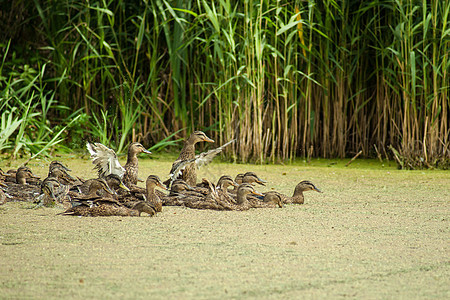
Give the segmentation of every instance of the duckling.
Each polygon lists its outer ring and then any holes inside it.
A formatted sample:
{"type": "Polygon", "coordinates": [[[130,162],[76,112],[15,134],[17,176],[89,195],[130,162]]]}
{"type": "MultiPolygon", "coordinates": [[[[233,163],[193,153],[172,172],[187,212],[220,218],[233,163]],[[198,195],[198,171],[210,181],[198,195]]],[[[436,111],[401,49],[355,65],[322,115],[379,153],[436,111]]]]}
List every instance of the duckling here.
{"type": "Polygon", "coordinates": [[[167,189],[163,184],[158,176],[154,175],[149,175],[146,181],[146,189],[143,194],[137,193],[132,192],[124,195],[119,195],[119,201],[125,205],[129,207],[131,202],[133,206],[138,200],[138,203],[142,199],[147,202],[154,208],[155,212],[162,212],[162,202],[155,190],[156,187],[159,187],[167,191],[167,189]]]}
{"type": "Polygon", "coordinates": [[[100,143],[91,144],[88,142],[86,146],[90,154],[96,169],[98,170],[99,177],[102,178],[110,174],[115,174],[122,178],[125,185],[135,184],[136,186],[138,179],[138,163],[137,154],[142,153],[146,153],[151,154],[151,152],[147,150],[139,143],[134,143],[130,144],[128,151],[127,164],[126,162],[125,168],[121,166],[114,151],[100,143]]]}
{"type": "Polygon", "coordinates": [[[174,180],[179,178],[184,180],[188,184],[192,186],[196,185],[196,169],[195,164],[190,160],[195,159],[195,144],[202,141],[207,142],[213,143],[215,141],[207,137],[205,133],[201,131],[195,131],[186,140],[184,145],[177,160],[173,163],[172,168],[170,172],[170,178],[171,177],[168,181],[164,182],[168,188],[174,180]]]}
{"type": "Polygon", "coordinates": [[[308,181],[300,181],[302,182],[298,183],[294,190],[293,196],[289,197],[280,193],[274,191],[268,192],[264,195],[264,201],[274,201],[276,197],[277,198],[281,199],[282,202],[286,204],[303,204],[304,202],[304,197],[303,192],[306,191],[313,190],[322,193],[322,191],[317,188],[312,182],[308,181]]]}

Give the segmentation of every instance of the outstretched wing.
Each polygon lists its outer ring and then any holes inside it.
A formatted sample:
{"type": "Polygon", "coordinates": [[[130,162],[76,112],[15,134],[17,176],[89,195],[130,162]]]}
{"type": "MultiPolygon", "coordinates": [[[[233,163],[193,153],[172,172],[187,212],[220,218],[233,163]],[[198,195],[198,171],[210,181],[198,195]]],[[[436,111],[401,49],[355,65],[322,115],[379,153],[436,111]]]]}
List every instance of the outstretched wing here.
{"type": "Polygon", "coordinates": [[[236,141],[234,139],[217,148],[201,153],[195,157],[195,162],[198,169],[210,163],[216,155],[220,153],[227,146],[236,141]]]}
{"type": "Polygon", "coordinates": [[[91,156],[92,161],[98,171],[99,178],[103,178],[111,174],[115,174],[122,178],[125,172],[125,170],[120,164],[117,157],[116,153],[111,149],[107,147],[100,143],[91,144],[87,142],[86,146],[91,156]]]}
{"type": "Polygon", "coordinates": [[[186,166],[192,163],[195,163],[198,169],[203,166],[209,164],[215,156],[221,152],[224,148],[234,142],[236,141],[234,139],[217,148],[199,154],[194,157],[196,158],[185,160],[178,160],[173,163],[172,168],[169,175],[170,178],[167,186],[170,186],[171,182],[172,182],[180,176],[182,171],[184,170],[186,166]]]}

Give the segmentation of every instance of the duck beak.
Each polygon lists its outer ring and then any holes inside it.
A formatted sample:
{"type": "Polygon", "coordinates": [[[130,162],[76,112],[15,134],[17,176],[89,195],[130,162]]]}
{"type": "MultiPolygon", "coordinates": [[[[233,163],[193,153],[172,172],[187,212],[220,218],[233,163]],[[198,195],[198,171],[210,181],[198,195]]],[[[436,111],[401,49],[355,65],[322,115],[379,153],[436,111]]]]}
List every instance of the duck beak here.
{"type": "Polygon", "coordinates": [[[125,185],[121,182],[119,185],[119,187],[127,191],[130,191],[130,189],[125,185]]]}
{"type": "Polygon", "coordinates": [[[319,193],[323,193],[323,192],[314,186],[313,190],[319,192],[319,193]]]}
{"type": "Polygon", "coordinates": [[[265,186],[266,181],[259,178],[258,178],[256,182],[261,185],[265,186]]]}
{"type": "Polygon", "coordinates": [[[166,186],[160,182],[159,183],[158,181],[157,186],[163,189],[164,190],[168,190],[166,186]]]}
{"type": "Polygon", "coordinates": [[[108,185],[106,189],[106,187],[104,188],[106,192],[112,195],[116,194],[115,193],[114,190],[113,192],[109,186],[108,185]]]}
{"type": "Polygon", "coordinates": [[[143,153],[152,154],[152,152],[146,149],[143,149],[142,153],[143,151],[143,153]]]}
{"type": "Polygon", "coordinates": [[[215,141],[214,140],[207,137],[203,139],[203,141],[208,142],[214,143],[215,141]]]}
{"type": "Polygon", "coordinates": [[[259,196],[263,196],[264,198],[264,195],[256,191],[252,191],[251,193],[259,196]]]}
{"type": "Polygon", "coordinates": [[[282,202],[280,201],[277,202],[277,203],[279,207],[279,208],[283,208],[282,202]]]}

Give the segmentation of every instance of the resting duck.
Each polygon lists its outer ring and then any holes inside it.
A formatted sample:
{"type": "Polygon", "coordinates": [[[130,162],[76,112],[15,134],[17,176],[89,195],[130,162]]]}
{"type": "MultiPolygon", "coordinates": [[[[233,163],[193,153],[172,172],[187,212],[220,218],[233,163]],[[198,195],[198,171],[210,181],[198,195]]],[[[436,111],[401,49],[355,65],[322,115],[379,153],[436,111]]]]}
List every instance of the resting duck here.
{"type": "MultiPolygon", "coordinates": [[[[130,191],[130,190],[123,182],[118,175],[114,174],[110,174],[104,178],[108,186],[112,191],[116,193],[121,189],[125,191],[130,191]]],[[[82,183],[78,185],[71,187],[71,191],[74,191],[79,193],[88,194],[91,184],[97,181],[97,179],[90,179],[86,180],[82,183]]],[[[102,193],[101,189],[99,192],[102,193]]]]}
{"type": "Polygon", "coordinates": [[[155,209],[148,204],[142,201],[137,202],[130,208],[123,205],[117,200],[112,197],[103,196],[99,196],[101,190],[102,190],[112,196],[114,193],[107,184],[105,179],[100,178],[93,181],[90,186],[88,194],[77,194],[72,192],[68,193],[72,200],[72,207],[66,210],[63,215],[89,216],[93,217],[100,216],[140,216],[142,212],[146,212],[152,216],[156,213],[155,209]]]}
{"type": "Polygon", "coordinates": [[[41,185],[41,191],[40,196],[36,199],[35,203],[37,203],[36,208],[43,206],[52,206],[56,203],[61,203],[67,207],[69,206],[69,199],[67,195],[69,191],[69,186],[64,184],[60,183],[58,179],[55,177],[50,176],[45,179],[44,180],[41,185]]]}
{"type": "Polygon", "coordinates": [[[40,184],[39,179],[40,177],[33,174],[31,170],[27,167],[21,167],[19,168],[18,168],[15,176],[16,178],[16,183],[19,184],[23,184],[23,185],[28,183],[38,185],[36,184],[40,184]]]}
{"type": "Polygon", "coordinates": [[[146,202],[157,212],[162,212],[162,202],[158,194],[156,193],[155,188],[159,187],[167,191],[167,188],[163,184],[158,176],[154,175],[149,175],[146,181],[146,189],[144,190],[141,188],[135,187],[134,189],[132,188],[130,193],[124,194],[119,196],[119,201],[125,205],[129,207],[131,202],[132,206],[136,201],[140,201],[144,200],[146,202]]]}
{"type": "Polygon", "coordinates": [[[7,195],[4,190],[5,189],[7,188],[6,184],[4,184],[1,180],[0,182],[0,205],[2,205],[6,203],[7,201],[7,197],[8,199],[7,195]]]}
{"type": "MultiPolygon", "coordinates": [[[[2,189],[6,198],[5,197],[5,201],[24,201],[31,202],[35,200],[35,198],[39,196],[40,192],[40,186],[39,181],[32,182],[30,185],[28,182],[29,179],[33,180],[39,177],[33,175],[31,171],[28,167],[20,167],[14,174],[14,181],[8,181],[12,178],[5,178],[6,182],[2,182],[2,189]]],[[[12,172],[8,173],[12,175],[12,172]]]]}
{"type": "Polygon", "coordinates": [[[219,190],[208,180],[204,178],[201,182],[209,187],[200,187],[192,188],[183,181],[177,180],[172,186],[171,193],[169,196],[163,197],[164,205],[184,206],[189,208],[198,209],[225,210],[233,210],[230,206],[230,201],[234,201],[231,197],[227,196],[223,190],[219,190]],[[208,193],[198,191],[203,189],[207,189],[208,193]]]}
{"type": "Polygon", "coordinates": [[[271,201],[275,201],[275,199],[279,199],[283,202],[281,203],[290,204],[303,204],[304,202],[304,197],[303,192],[306,191],[313,190],[322,193],[322,191],[317,188],[312,182],[308,181],[300,181],[302,182],[298,183],[294,190],[293,196],[291,197],[287,196],[275,191],[272,191],[265,193],[263,200],[264,202],[271,201]]]}
{"type": "Polygon", "coordinates": [[[62,215],[70,215],[90,217],[109,216],[141,216],[142,212],[148,213],[151,217],[156,213],[153,207],[143,201],[138,202],[131,208],[125,207],[115,200],[111,198],[101,198],[90,201],[79,201],[71,208],[65,211],[62,215]]]}
{"type": "Polygon", "coordinates": [[[72,171],[61,162],[56,160],[54,161],[52,161],[49,165],[49,171],[48,176],[51,176],[51,171],[55,169],[61,169],[65,171],[65,172],[69,172],[72,171]]]}
{"type": "Polygon", "coordinates": [[[136,142],[131,144],[128,149],[128,153],[127,162],[124,167],[121,166],[114,151],[100,143],[91,144],[88,142],[86,146],[90,154],[96,169],[98,170],[99,177],[103,178],[110,174],[115,174],[122,178],[124,184],[128,186],[132,184],[136,185],[138,181],[138,160],[137,155],[140,153],[144,153],[151,154],[151,152],[145,149],[141,144],[136,142]]]}
{"type": "Polygon", "coordinates": [[[243,183],[248,183],[250,184],[257,183],[264,186],[266,182],[266,181],[258,177],[255,172],[245,172],[247,173],[242,174],[244,173],[237,174],[235,178],[235,181],[237,184],[231,192],[232,194],[236,195],[237,193],[238,187],[243,183]]]}

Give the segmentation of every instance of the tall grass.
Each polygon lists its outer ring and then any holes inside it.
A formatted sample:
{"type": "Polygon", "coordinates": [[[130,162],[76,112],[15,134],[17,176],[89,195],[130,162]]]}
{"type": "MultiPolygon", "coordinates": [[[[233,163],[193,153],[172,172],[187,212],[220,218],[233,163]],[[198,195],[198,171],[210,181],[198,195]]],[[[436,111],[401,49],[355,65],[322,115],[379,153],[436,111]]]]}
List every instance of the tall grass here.
{"type": "MultiPolygon", "coordinates": [[[[48,1],[21,2],[23,14],[29,16],[23,26],[33,23],[39,30],[39,55],[35,55],[36,60],[51,67],[51,78],[56,78],[52,87],[63,105],[76,109],[82,109],[89,119],[91,131],[78,139],[98,139],[122,151],[128,142],[138,140],[151,147],[175,132],[174,139],[181,138],[196,129],[205,130],[221,143],[236,138],[237,142],[225,152],[236,161],[273,162],[311,156],[334,157],[352,156],[362,150],[365,157],[397,157],[403,167],[449,166],[450,154],[448,53],[450,36],[449,17],[450,5],[449,1],[389,0],[361,1],[352,0],[300,1],[286,2],[266,0],[230,1],[121,1],[48,1]]],[[[26,47],[26,43],[15,45],[15,49],[26,47]]],[[[69,114],[62,109],[61,115],[69,114]]]]}

